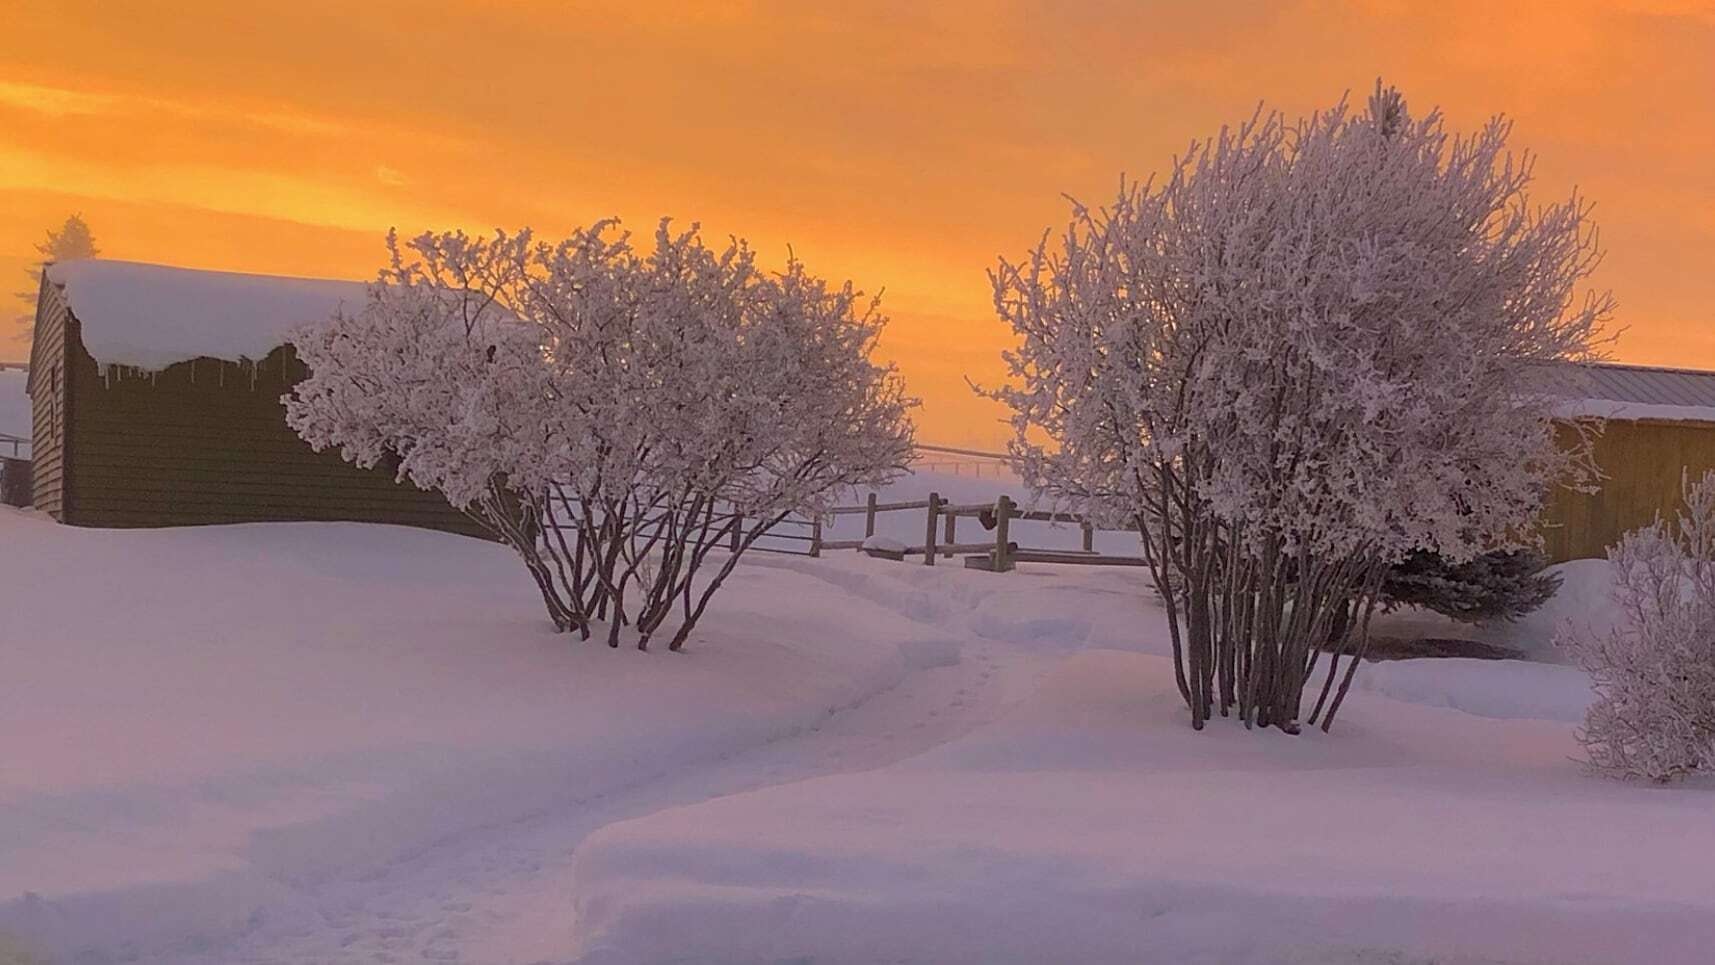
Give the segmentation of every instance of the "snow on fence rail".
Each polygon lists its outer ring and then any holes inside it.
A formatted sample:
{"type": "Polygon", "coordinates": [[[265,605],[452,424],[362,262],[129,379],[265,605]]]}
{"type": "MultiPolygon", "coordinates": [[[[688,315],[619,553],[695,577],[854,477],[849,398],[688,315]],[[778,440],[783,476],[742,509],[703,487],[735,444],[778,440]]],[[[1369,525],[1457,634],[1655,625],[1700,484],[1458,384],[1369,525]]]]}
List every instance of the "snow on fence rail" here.
{"type": "Polygon", "coordinates": [[[1029,510],[1021,511],[1011,497],[1003,494],[993,503],[954,504],[931,492],[926,500],[881,503],[872,491],[863,506],[837,507],[829,511],[832,516],[862,514],[865,518],[865,538],[860,540],[817,540],[815,556],[823,549],[866,549],[873,554],[902,559],[906,556],[922,555],[925,565],[935,565],[937,557],[948,558],[967,553],[966,567],[1001,572],[1012,570],[1018,562],[1031,562],[1134,566],[1144,565],[1143,558],[1097,553],[1092,546],[1098,527],[1083,515],[1029,510]],[[1017,520],[1077,524],[1082,537],[1080,550],[1019,547],[1010,537],[1010,525],[1017,520]],[[871,546],[879,513],[925,511],[925,536],[923,544],[892,551],[871,546]],[[957,525],[959,518],[973,518],[994,537],[980,542],[958,542],[957,525]]]}

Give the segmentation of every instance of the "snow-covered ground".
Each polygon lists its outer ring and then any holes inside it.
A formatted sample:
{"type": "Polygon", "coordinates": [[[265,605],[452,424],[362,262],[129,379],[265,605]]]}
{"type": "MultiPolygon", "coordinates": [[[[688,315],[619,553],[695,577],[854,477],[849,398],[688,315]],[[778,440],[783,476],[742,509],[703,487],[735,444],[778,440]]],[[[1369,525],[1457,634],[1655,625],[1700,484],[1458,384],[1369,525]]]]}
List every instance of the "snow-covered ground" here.
{"type": "MultiPolygon", "coordinates": [[[[686,655],[615,650],[547,632],[529,581],[503,548],[449,535],[352,524],[283,524],[124,532],[67,529],[9,509],[0,522],[0,962],[481,962],[1706,962],[1715,937],[1715,787],[1643,788],[1583,776],[1571,732],[1589,692],[1582,673],[1549,663],[1442,661],[1368,665],[1333,735],[1190,731],[1173,689],[1162,625],[1135,569],[1030,566],[1005,575],[832,553],[818,560],[761,553],[739,568],[686,655]]],[[[980,500],[971,479],[911,479],[889,499],[925,490],[980,500]]],[[[899,513],[881,531],[920,542],[922,517],[899,513]]]]}
{"type": "Polygon", "coordinates": [[[370,874],[446,836],[584,802],[805,728],[900,681],[911,667],[946,659],[943,643],[921,643],[916,623],[885,611],[863,620],[827,620],[852,608],[849,594],[809,575],[760,567],[735,575],[733,604],[685,656],[578,645],[545,627],[534,592],[502,547],[445,534],[363,525],[295,524],[120,532],[64,528],[10,509],[0,516],[0,663],[0,925],[60,953],[135,947],[175,960],[189,947],[304,911],[296,900],[321,882],[370,874]]]}
{"type": "Polygon", "coordinates": [[[1043,962],[1707,962],[1715,941],[1715,876],[1686,849],[1715,846],[1711,794],[1595,786],[1565,764],[1571,744],[1561,725],[1529,720],[1498,721],[1382,700],[1355,702],[1336,735],[1304,740],[1221,727],[1199,739],[1186,731],[1168,660],[1105,650],[1066,657],[1005,719],[920,756],[877,771],[825,777],[658,813],[601,829],[579,848],[569,883],[588,961],[1043,962]]]}

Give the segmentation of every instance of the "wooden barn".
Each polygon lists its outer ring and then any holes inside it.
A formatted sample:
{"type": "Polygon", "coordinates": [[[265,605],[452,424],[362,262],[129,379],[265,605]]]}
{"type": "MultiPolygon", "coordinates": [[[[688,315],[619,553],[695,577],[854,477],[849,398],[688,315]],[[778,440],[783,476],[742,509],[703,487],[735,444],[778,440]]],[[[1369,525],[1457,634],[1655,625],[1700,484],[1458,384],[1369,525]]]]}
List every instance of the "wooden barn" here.
{"type": "Polygon", "coordinates": [[[49,266],[39,290],[27,390],[32,406],[33,505],[65,524],[102,527],[140,527],[292,520],[355,521],[412,525],[480,535],[482,530],[438,494],[395,482],[389,472],[351,467],[335,452],[314,453],[285,423],[281,396],[306,373],[284,340],[296,325],[325,319],[338,307],[361,309],[366,289],[357,283],[209,272],[107,260],[86,260],[49,266]]]}
{"type": "Polygon", "coordinates": [[[1551,561],[1604,557],[1607,548],[1627,531],[1649,524],[1658,513],[1670,518],[1681,506],[1682,473],[1696,477],[1715,467],[1715,372],[1602,363],[1563,365],[1550,376],[1549,391],[1565,399],[1558,413],[1568,419],[1591,418],[1603,420],[1602,432],[1594,441],[1594,457],[1605,478],[1597,492],[1587,494],[1561,489],[1552,495],[1544,526],[1545,548],[1551,561]]]}

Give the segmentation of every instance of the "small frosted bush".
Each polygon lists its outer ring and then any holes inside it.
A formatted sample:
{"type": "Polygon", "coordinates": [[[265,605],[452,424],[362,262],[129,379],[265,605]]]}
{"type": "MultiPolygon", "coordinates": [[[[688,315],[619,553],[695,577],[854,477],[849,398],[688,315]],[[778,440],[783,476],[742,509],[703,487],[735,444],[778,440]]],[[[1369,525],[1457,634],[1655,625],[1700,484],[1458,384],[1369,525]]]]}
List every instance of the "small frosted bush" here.
{"type": "Polygon", "coordinates": [[[1593,770],[1610,776],[1666,782],[1715,768],[1715,471],[1685,487],[1685,506],[1674,525],[1661,520],[1624,536],[1608,553],[1614,572],[1614,604],[1621,609],[1620,626],[1603,634],[1575,630],[1564,635],[1561,643],[1591,677],[1596,694],[1579,737],[1593,770]]]}

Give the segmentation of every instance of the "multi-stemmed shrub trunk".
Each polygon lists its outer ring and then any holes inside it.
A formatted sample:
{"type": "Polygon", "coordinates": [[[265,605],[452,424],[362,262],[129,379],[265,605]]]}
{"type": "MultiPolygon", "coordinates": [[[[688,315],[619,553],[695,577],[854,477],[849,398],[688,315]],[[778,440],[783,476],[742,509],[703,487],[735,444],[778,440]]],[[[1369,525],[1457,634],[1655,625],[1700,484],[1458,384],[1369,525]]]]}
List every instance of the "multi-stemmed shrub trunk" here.
{"type": "Polygon", "coordinates": [[[634,492],[623,498],[580,498],[558,483],[550,484],[541,499],[509,489],[503,476],[495,478],[484,495],[466,511],[518,554],[541,593],[547,613],[557,630],[590,638],[592,622],[606,623],[606,643],[618,647],[624,627],[634,630],[637,648],[644,650],[662,629],[670,627],[669,650],[681,650],[711,601],[748,549],[791,515],[787,511],[747,518],[735,504],[703,492],[688,492],[672,497],[634,492]]]}
{"type": "MultiPolygon", "coordinates": [[[[1213,716],[1235,716],[1247,726],[1276,727],[1296,733],[1302,719],[1329,729],[1351,685],[1358,661],[1363,658],[1385,564],[1372,552],[1325,560],[1275,534],[1255,538],[1216,518],[1194,500],[1168,499],[1136,518],[1147,566],[1164,602],[1173,654],[1176,683],[1198,730],[1213,716]],[[1308,715],[1303,714],[1306,689],[1319,679],[1308,715]]],[[[1163,472],[1169,481],[1151,488],[1156,493],[1184,492],[1184,486],[1163,472]]]]}

